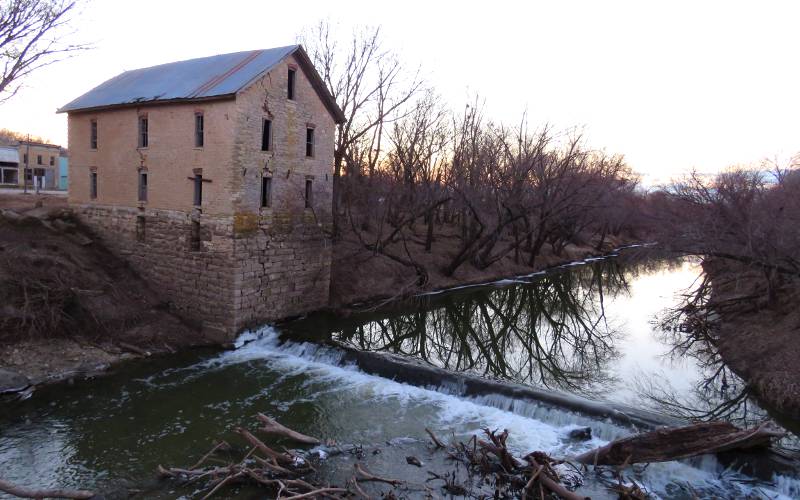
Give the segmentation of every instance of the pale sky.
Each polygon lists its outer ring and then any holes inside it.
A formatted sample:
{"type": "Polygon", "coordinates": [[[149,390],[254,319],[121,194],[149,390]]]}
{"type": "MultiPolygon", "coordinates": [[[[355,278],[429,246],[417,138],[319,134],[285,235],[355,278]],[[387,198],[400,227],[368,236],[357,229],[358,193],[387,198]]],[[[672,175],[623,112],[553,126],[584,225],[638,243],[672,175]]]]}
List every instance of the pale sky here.
{"type": "Polygon", "coordinates": [[[625,155],[630,165],[650,182],[664,180],[693,168],[710,173],[735,163],[746,164],[777,155],[784,158],[800,151],[800,2],[670,1],[548,1],[509,2],[498,0],[480,2],[408,1],[257,1],[93,0],[74,21],[78,40],[92,42],[97,48],[41,70],[11,102],[0,106],[0,127],[42,136],[66,146],[66,117],[53,113],[59,107],[122,71],[195,57],[293,44],[301,31],[324,18],[341,25],[345,34],[352,25],[382,25],[386,47],[395,49],[410,68],[420,65],[427,80],[458,111],[477,92],[485,99],[487,115],[496,120],[516,124],[526,109],[532,125],[548,122],[559,128],[582,127],[592,146],[625,155]]]}

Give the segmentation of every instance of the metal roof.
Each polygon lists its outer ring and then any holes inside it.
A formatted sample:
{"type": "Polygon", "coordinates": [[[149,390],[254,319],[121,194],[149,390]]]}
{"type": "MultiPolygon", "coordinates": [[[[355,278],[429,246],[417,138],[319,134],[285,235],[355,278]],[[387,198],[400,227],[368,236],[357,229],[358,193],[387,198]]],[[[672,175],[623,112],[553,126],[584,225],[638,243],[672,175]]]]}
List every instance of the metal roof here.
{"type": "Polygon", "coordinates": [[[258,77],[271,69],[289,55],[296,52],[313,85],[337,121],[345,119],[300,45],[292,45],[284,47],[224,54],[176,62],[125,72],[107,81],[60,108],[57,112],[65,112],[167,101],[186,100],[199,100],[234,95],[245,88],[258,77]]]}
{"type": "Polygon", "coordinates": [[[19,153],[16,147],[0,147],[0,162],[9,163],[19,163],[19,153]]]}

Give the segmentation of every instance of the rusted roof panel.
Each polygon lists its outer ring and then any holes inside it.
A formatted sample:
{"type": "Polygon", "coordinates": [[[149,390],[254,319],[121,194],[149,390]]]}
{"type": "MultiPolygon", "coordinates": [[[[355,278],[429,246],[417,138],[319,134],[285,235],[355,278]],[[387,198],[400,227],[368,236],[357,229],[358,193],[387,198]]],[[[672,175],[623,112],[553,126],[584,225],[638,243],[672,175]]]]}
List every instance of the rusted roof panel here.
{"type": "Polygon", "coordinates": [[[256,77],[272,68],[287,56],[298,49],[298,45],[218,55],[165,64],[146,68],[127,71],[107,81],[60,108],[58,112],[66,112],[110,106],[184,99],[197,99],[234,94],[245,87],[256,77]]]}

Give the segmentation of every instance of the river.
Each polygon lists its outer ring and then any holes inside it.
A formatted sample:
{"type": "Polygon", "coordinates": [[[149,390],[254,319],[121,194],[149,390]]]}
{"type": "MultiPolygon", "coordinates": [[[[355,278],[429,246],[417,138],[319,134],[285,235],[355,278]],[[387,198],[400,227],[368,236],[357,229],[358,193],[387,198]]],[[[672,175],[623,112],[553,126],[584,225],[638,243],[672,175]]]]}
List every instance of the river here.
{"type": "MultiPolygon", "coordinates": [[[[701,272],[697,263],[689,259],[670,260],[623,256],[576,263],[545,273],[423,296],[341,318],[318,314],[275,326],[267,325],[243,334],[233,351],[201,350],[126,364],[104,377],[44,387],[23,400],[0,404],[0,478],[31,487],[76,487],[100,490],[110,498],[199,498],[200,490],[156,479],[157,465],[188,466],[210,449],[215,438],[237,443],[236,426],[253,427],[255,413],[266,413],[291,428],[347,446],[347,453],[331,454],[331,447],[321,447],[318,470],[321,480],[344,483],[359,458],[374,472],[423,485],[427,477],[422,469],[407,464],[404,457],[414,454],[428,466],[449,466],[426,446],[425,426],[442,436],[465,440],[485,427],[510,430],[510,448],[521,455],[538,449],[556,457],[569,457],[653,424],[714,415],[745,426],[761,420],[767,413],[746,395],[744,384],[705,349],[676,350],[682,333],[661,324],[701,272]],[[590,440],[574,440],[569,431],[586,426],[593,430],[590,440]],[[445,369],[421,377],[415,367],[445,369]]],[[[627,474],[660,498],[720,497],[793,498],[800,496],[800,482],[792,472],[738,470],[712,456],[629,469],[627,474]]],[[[602,479],[588,475],[580,491],[595,498],[615,498],[602,479]]],[[[246,488],[227,491],[218,498],[258,498],[256,491],[246,488]]],[[[422,487],[405,490],[405,496],[424,498],[422,487]]],[[[792,435],[784,443],[797,443],[792,435]]]]}

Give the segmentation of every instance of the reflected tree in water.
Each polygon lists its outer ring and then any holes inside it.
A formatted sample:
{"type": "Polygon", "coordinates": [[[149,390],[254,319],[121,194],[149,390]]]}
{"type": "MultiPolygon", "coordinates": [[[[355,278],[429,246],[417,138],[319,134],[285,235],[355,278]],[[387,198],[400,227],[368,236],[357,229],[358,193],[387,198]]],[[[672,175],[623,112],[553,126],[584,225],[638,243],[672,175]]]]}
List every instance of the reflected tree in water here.
{"type": "Polygon", "coordinates": [[[604,307],[605,296],[628,292],[628,282],[619,261],[610,259],[590,265],[521,282],[519,286],[473,292],[452,296],[416,308],[413,312],[356,324],[334,332],[334,338],[361,349],[397,353],[415,357],[434,365],[452,370],[473,372],[482,376],[598,395],[610,378],[608,364],[617,354],[614,345],[619,333],[606,319],[604,307]]]}
{"type": "Polygon", "coordinates": [[[671,415],[692,420],[727,420],[743,426],[751,426],[767,418],[767,414],[755,401],[745,382],[725,365],[717,348],[720,313],[730,307],[741,307],[742,297],[721,301],[712,299],[711,277],[704,272],[698,277],[693,286],[682,295],[677,305],[664,311],[656,321],[656,326],[661,336],[661,340],[672,347],[668,355],[674,360],[688,357],[697,361],[704,375],[696,384],[689,395],[680,396],[667,380],[636,380],[637,391],[645,400],[649,401],[654,409],[671,415]]]}

